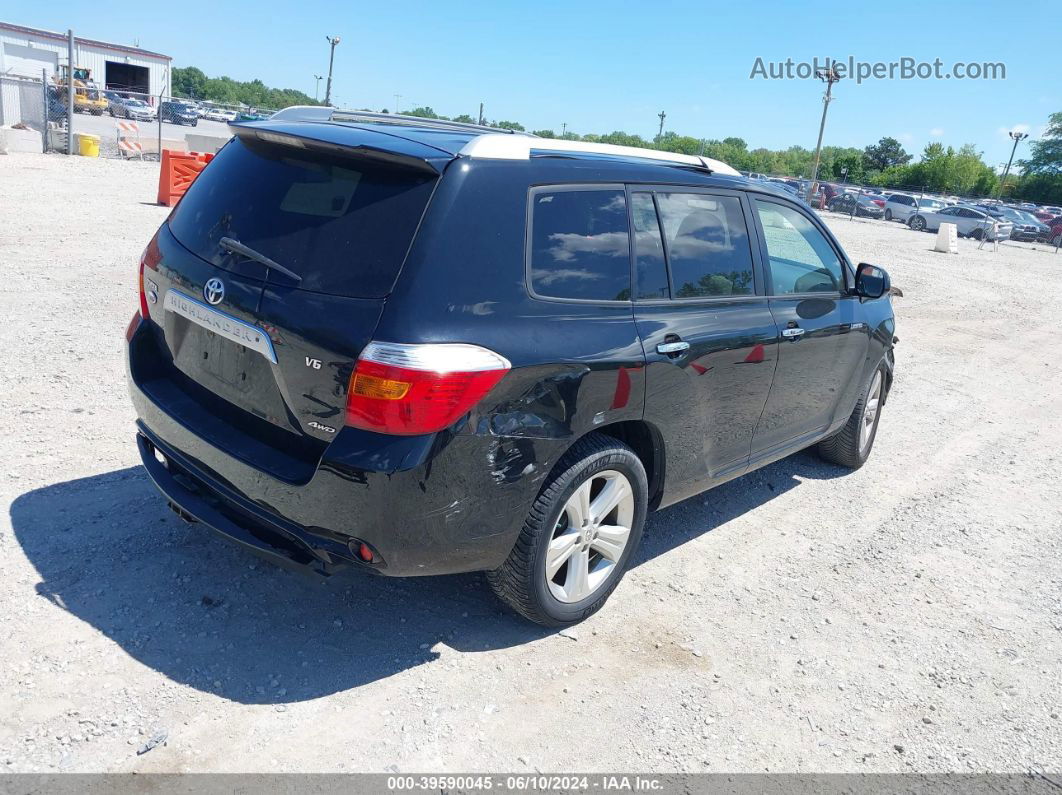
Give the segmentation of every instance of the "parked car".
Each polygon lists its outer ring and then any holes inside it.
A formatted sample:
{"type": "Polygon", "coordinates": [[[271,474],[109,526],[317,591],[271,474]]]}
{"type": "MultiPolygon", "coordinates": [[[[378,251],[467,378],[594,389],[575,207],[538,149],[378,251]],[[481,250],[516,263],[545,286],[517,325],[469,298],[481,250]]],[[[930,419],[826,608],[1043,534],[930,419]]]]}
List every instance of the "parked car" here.
{"type": "Polygon", "coordinates": [[[199,117],[193,106],[185,102],[171,101],[165,101],[160,104],[159,113],[162,121],[180,125],[197,126],[199,117]]]}
{"type": "Polygon", "coordinates": [[[203,118],[208,120],[224,122],[228,122],[235,121],[237,116],[236,111],[219,108],[212,108],[205,111],[203,118]]]}
{"type": "Polygon", "coordinates": [[[786,191],[741,178],[724,164],[708,161],[713,173],[689,170],[689,156],[553,140],[445,122],[411,125],[348,113],[336,121],[312,108],[287,110],[277,120],[235,130],[235,137],[204,169],[146,247],[140,263],[140,308],[127,330],[128,372],[142,463],[175,512],[281,564],[326,573],[351,565],[391,577],[484,570],[494,591],[519,614],[553,627],[583,620],[603,605],[636,552],[647,511],[672,504],[813,444],[826,460],[854,469],[868,460],[893,377],[895,329],[887,273],[877,266],[853,263],[820,218],[786,191]]]}
{"type": "MultiPolygon", "coordinates": [[[[137,121],[151,121],[156,119],[157,110],[139,98],[131,98],[122,103],[120,115],[125,118],[137,121]]],[[[116,109],[115,116],[119,115],[117,106],[116,109]]]]}
{"type": "Polygon", "coordinates": [[[244,111],[236,114],[236,120],[241,122],[254,121],[262,121],[268,119],[268,115],[253,110],[251,111],[244,111]]]}
{"type": "Polygon", "coordinates": [[[884,220],[897,220],[904,223],[908,221],[911,215],[921,208],[931,212],[944,207],[944,203],[937,199],[923,197],[919,198],[906,194],[894,193],[889,196],[884,208],[884,220]]]}
{"type": "Polygon", "coordinates": [[[928,211],[921,209],[910,217],[908,224],[915,231],[937,231],[942,223],[952,223],[956,225],[958,236],[979,239],[983,237],[989,240],[1004,240],[1010,237],[1013,225],[1008,221],[995,219],[985,211],[969,206],[958,205],[946,207],[935,211],[928,211]]]}
{"type": "Polygon", "coordinates": [[[1013,226],[1010,237],[1016,240],[1032,242],[1038,240],[1047,240],[1051,228],[1037,219],[1029,212],[1009,207],[1000,208],[1002,217],[1011,222],[1013,226]]]}
{"type": "Polygon", "coordinates": [[[880,218],[884,217],[884,211],[876,197],[862,194],[844,193],[834,198],[828,205],[829,210],[842,213],[852,214],[854,209],[854,214],[861,217],[880,218]]]}

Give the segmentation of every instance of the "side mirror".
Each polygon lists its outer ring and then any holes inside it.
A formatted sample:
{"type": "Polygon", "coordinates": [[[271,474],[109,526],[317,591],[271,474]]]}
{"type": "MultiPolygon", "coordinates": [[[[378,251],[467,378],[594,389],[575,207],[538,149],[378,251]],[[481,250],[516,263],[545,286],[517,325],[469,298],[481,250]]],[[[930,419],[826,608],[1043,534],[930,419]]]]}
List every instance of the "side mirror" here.
{"type": "Polygon", "coordinates": [[[867,263],[860,263],[857,268],[855,284],[855,293],[861,297],[872,299],[877,299],[888,293],[891,287],[891,281],[887,272],[881,267],[867,263]]]}

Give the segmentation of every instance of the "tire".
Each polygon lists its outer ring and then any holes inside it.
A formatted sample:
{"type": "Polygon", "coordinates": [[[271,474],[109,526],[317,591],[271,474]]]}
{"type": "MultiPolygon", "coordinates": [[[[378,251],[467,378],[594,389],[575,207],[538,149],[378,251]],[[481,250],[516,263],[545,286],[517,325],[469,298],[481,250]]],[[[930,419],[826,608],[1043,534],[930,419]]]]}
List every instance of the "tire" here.
{"type": "Polygon", "coordinates": [[[913,215],[908,223],[910,228],[916,231],[924,231],[926,228],[926,222],[924,218],[919,215],[913,215]]]}
{"type": "Polygon", "coordinates": [[[892,221],[893,220],[893,216],[891,210],[886,209],[884,215],[884,220],[888,221],[892,221]]]}
{"type": "Polygon", "coordinates": [[[648,502],[646,472],[639,458],[626,444],[596,432],[578,440],[559,462],[533,504],[514,547],[501,567],[486,574],[493,593],[520,615],[543,626],[558,627],[579,623],[600,609],[617,586],[641,538],[648,502]],[[620,499],[597,524],[584,525],[572,519],[595,504],[608,490],[620,499]],[[607,536],[597,537],[597,530],[622,530],[627,520],[631,523],[622,547],[617,548],[607,536]],[[547,556],[553,550],[555,573],[547,579],[547,556]],[[589,574],[580,579],[576,565],[582,560],[589,574]],[[611,560],[598,550],[612,547],[611,560]],[[595,528],[591,541],[585,534],[585,527],[595,528]],[[556,541],[570,538],[569,544],[558,547],[556,541]],[[587,495],[581,509],[579,494],[587,495]],[[622,489],[625,482],[629,495],[622,489]]]}
{"type": "Polygon", "coordinates": [[[883,365],[879,365],[871,376],[868,384],[845,425],[835,434],[820,442],[817,447],[818,455],[825,460],[853,470],[860,468],[868,459],[873,447],[884,401],[887,375],[883,365]],[[867,418],[869,411],[874,413],[868,424],[867,418]]]}
{"type": "Polygon", "coordinates": [[[981,240],[984,235],[983,229],[976,227],[969,232],[969,237],[975,240],[981,240]]]}

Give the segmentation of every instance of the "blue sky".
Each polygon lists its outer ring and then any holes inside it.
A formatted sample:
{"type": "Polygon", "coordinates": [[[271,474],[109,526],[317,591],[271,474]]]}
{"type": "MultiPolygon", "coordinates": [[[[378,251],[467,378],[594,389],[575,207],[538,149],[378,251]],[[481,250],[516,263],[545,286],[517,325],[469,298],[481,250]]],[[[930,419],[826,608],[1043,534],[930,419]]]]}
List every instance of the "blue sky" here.
{"type": "MultiPolygon", "coordinates": [[[[767,81],[748,77],[757,57],[770,61],[840,58],[889,62],[908,56],[920,61],[1004,62],[1006,80],[902,80],[841,81],[830,109],[825,144],[862,147],[890,134],[916,155],[931,139],[955,146],[973,142],[991,166],[1001,166],[1011,152],[1006,130],[1018,127],[1038,136],[1051,113],[1062,108],[1056,73],[1060,3],[1027,1],[1015,6],[969,0],[960,4],[920,2],[909,15],[910,4],[853,1],[845,3],[715,2],[488,2],[294,3],[281,0],[135,3],[6,0],[0,18],[17,24],[63,30],[72,26],[78,35],[145,47],[171,55],[176,66],[196,65],[208,73],[314,92],[313,75],[327,73],[327,34],[338,35],[333,95],[338,105],[394,109],[396,92],[404,108],[427,104],[445,115],[474,114],[483,100],[488,118],[517,120],[531,128],[567,128],[580,133],[620,130],[653,136],[659,111],[667,111],[666,129],[705,138],[742,137],[753,147],[815,146],[823,85],[815,80],[767,81]]],[[[1027,142],[1019,146],[1018,159],[1028,152],[1027,142]]]]}

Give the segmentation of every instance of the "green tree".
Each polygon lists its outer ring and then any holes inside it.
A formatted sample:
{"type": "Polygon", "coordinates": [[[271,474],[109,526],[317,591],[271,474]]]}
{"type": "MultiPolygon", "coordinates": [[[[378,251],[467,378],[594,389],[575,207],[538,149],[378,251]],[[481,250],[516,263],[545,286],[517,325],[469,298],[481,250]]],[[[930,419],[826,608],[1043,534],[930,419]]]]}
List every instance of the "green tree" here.
{"type": "Polygon", "coordinates": [[[438,115],[430,106],[424,106],[409,110],[404,112],[404,115],[430,119],[439,119],[446,120],[447,117],[438,115]]]}
{"type": "Polygon", "coordinates": [[[501,129],[506,129],[518,131],[524,131],[525,129],[523,125],[517,122],[503,120],[495,123],[492,125],[501,129]]]}
{"type": "Polygon", "coordinates": [[[207,99],[205,93],[207,81],[207,76],[199,68],[194,67],[174,68],[171,75],[172,92],[176,95],[196,99],[207,99]]]}
{"type": "Polygon", "coordinates": [[[883,171],[891,166],[907,164],[912,158],[903,148],[899,141],[890,137],[882,137],[877,144],[867,146],[864,150],[864,159],[867,170],[883,171]]]}
{"type": "Polygon", "coordinates": [[[471,124],[478,121],[471,116],[467,114],[461,114],[454,117],[452,121],[471,124]]]}
{"type": "Polygon", "coordinates": [[[1048,125],[1043,137],[1032,142],[1030,146],[1030,157],[1026,160],[1019,161],[1023,172],[1029,174],[1057,174],[1062,173],[1062,111],[1050,115],[1048,125]]]}

